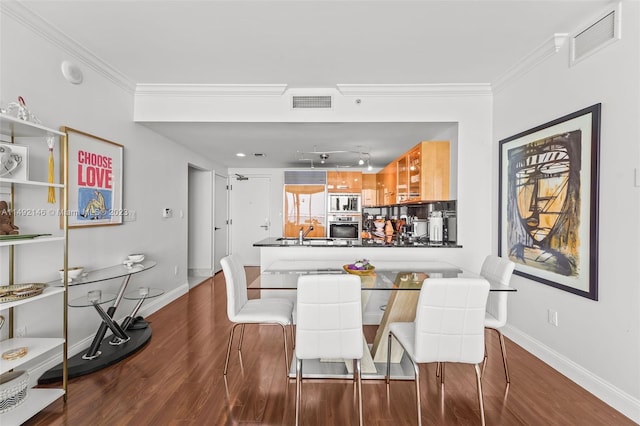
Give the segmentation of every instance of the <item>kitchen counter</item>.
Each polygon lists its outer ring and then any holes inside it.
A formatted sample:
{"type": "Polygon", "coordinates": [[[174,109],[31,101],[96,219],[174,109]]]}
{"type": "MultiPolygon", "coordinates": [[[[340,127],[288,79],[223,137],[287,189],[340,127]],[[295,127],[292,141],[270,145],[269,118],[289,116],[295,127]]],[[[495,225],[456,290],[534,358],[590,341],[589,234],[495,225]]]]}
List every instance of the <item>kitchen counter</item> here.
{"type": "Polygon", "coordinates": [[[297,238],[283,238],[271,237],[259,241],[253,244],[254,247],[323,247],[321,248],[334,247],[339,248],[354,247],[361,248],[365,247],[370,248],[461,248],[462,246],[455,243],[435,244],[417,242],[409,243],[410,242],[401,243],[394,241],[389,244],[382,244],[372,240],[365,240],[354,242],[343,240],[336,240],[325,238],[313,238],[305,239],[301,246],[297,238]]]}

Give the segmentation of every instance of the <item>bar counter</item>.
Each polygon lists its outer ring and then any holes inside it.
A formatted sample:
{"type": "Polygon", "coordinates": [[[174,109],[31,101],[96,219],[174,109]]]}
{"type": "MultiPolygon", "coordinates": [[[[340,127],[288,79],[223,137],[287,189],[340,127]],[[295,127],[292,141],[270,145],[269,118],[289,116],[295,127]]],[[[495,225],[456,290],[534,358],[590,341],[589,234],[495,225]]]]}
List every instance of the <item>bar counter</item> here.
{"type": "Polygon", "coordinates": [[[253,244],[254,247],[320,247],[325,248],[329,247],[344,248],[348,247],[363,248],[363,247],[370,248],[461,248],[462,246],[456,243],[449,242],[445,243],[435,244],[420,242],[401,242],[394,239],[391,243],[381,243],[374,240],[359,240],[355,241],[324,238],[306,238],[301,245],[297,238],[285,238],[271,237],[259,241],[253,244]]]}

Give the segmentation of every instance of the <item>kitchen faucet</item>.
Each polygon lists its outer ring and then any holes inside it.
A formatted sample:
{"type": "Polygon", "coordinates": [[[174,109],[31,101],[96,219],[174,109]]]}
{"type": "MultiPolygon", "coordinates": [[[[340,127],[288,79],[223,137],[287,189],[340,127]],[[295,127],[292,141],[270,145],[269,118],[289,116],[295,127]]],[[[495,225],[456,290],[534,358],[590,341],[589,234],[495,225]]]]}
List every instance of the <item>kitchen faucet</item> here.
{"type": "Polygon", "coordinates": [[[299,244],[303,244],[305,237],[314,229],[313,225],[310,225],[305,232],[303,227],[302,226],[299,230],[299,239],[298,237],[299,244]]]}

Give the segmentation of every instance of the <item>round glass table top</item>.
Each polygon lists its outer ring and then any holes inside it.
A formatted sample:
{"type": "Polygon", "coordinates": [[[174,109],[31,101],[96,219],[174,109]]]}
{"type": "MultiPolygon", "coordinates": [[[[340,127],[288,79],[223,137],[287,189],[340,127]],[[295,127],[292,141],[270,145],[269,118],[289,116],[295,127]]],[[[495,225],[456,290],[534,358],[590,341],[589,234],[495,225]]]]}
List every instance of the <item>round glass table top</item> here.
{"type": "MultiPolygon", "coordinates": [[[[95,305],[89,298],[89,294],[85,294],[85,295],[72,300],[67,303],[71,307],[87,307],[95,305]]],[[[95,303],[99,304],[103,304],[111,302],[116,299],[116,294],[102,293],[97,299],[95,303]]]]}
{"type": "Polygon", "coordinates": [[[139,300],[145,298],[151,298],[159,296],[164,294],[164,290],[156,288],[143,287],[139,287],[138,289],[127,292],[124,296],[124,299],[131,300],[139,300]]]}

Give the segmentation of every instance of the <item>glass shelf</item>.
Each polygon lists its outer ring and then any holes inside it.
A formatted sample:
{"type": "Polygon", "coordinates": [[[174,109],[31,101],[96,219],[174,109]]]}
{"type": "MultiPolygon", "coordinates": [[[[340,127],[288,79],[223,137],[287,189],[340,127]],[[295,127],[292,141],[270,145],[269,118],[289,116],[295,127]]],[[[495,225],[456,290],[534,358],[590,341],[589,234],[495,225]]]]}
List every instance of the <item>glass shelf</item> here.
{"type": "Polygon", "coordinates": [[[134,300],[147,299],[157,297],[164,294],[164,290],[156,288],[142,287],[136,290],[132,290],[124,295],[124,299],[130,300],[134,300]],[[142,294],[145,292],[141,289],[146,289],[148,293],[146,295],[142,294]]]}
{"type": "MultiPolygon", "coordinates": [[[[139,263],[135,263],[130,267],[124,264],[112,266],[100,269],[89,271],[87,274],[75,279],[67,284],[70,286],[82,285],[92,283],[123,277],[144,271],[154,267],[157,263],[155,261],[145,260],[139,263]]],[[[62,280],[58,279],[50,282],[48,284],[55,287],[59,287],[63,286],[62,280]]]]}
{"type": "MultiPolygon", "coordinates": [[[[85,296],[80,297],[68,302],[69,307],[89,307],[94,306],[93,302],[89,301],[88,295],[83,295],[85,296]]],[[[116,295],[108,293],[102,293],[101,296],[97,302],[99,304],[103,304],[111,302],[116,299],[116,295]]]]}

